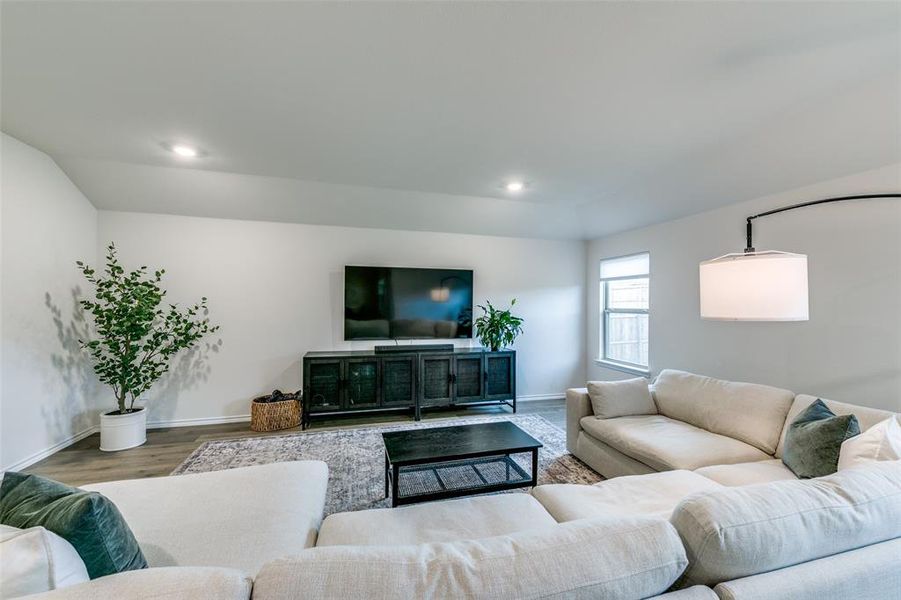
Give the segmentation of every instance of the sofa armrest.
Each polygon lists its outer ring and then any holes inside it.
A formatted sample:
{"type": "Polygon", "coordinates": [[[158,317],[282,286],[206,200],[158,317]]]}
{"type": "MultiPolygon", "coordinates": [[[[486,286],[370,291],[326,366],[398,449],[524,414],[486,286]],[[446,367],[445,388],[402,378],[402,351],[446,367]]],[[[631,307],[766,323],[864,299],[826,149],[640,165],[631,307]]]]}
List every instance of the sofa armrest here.
{"type": "Polygon", "coordinates": [[[252,587],[252,579],[241,571],[215,567],[160,567],[123,572],[43,593],[26,596],[30,600],[95,600],[99,598],[116,598],[121,599],[151,597],[157,600],[249,600],[252,587]]]}
{"type": "Polygon", "coordinates": [[[585,417],[593,414],[591,402],[586,388],[571,388],[566,391],[566,443],[567,449],[570,453],[574,453],[577,439],[581,428],[580,424],[580,420],[585,417]]]}

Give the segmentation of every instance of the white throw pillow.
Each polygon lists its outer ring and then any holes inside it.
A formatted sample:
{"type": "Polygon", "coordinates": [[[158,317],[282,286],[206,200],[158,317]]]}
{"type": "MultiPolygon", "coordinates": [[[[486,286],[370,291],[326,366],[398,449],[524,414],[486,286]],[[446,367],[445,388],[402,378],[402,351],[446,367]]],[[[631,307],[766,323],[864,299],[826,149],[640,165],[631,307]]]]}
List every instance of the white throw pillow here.
{"type": "Polygon", "coordinates": [[[657,414],[657,408],[650,391],[648,381],[644,378],[639,378],[617,381],[588,381],[587,387],[594,414],[597,418],[605,419],[623,416],[657,414]]]}
{"type": "Polygon", "coordinates": [[[888,461],[901,459],[901,416],[894,416],[876,424],[860,434],[846,440],[842,443],[838,465],[838,471],[846,469],[864,466],[875,461],[888,461]]]}
{"type": "Polygon", "coordinates": [[[84,564],[74,547],[66,540],[42,527],[34,527],[22,529],[0,524],[0,598],[11,598],[48,591],[88,581],[89,577],[84,564]]]}

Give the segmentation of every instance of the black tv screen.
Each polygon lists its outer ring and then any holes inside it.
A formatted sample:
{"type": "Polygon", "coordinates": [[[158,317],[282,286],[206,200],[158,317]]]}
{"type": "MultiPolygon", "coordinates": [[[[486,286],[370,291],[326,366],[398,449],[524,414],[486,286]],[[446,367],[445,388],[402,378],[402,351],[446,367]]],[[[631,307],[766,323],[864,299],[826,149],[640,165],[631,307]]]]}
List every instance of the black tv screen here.
{"type": "Polygon", "coordinates": [[[469,270],[346,266],[344,292],[345,299],[344,316],[344,340],[377,339],[445,339],[472,338],[473,271],[469,270]]]}

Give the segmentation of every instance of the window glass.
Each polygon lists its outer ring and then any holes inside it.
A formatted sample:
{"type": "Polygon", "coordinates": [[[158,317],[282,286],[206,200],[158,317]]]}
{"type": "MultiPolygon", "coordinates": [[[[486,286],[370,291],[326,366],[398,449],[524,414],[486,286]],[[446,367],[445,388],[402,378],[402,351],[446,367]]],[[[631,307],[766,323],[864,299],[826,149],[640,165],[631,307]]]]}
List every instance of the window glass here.
{"type": "Polygon", "coordinates": [[[602,260],[600,264],[601,336],[599,356],[602,360],[644,370],[649,367],[649,331],[650,285],[649,253],[633,255],[602,260]]]}

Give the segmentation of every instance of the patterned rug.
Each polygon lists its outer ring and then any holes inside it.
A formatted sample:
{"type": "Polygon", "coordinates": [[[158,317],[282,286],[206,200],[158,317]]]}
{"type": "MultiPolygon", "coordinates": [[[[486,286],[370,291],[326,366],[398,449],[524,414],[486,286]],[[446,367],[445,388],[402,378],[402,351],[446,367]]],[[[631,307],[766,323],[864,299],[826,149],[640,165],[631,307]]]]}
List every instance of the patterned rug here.
{"type": "Polygon", "coordinates": [[[277,436],[257,437],[215,441],[204,443],[174,471],[173,475],[214,471],[247,466],[297,460],[322,460],[329,466],[329,480],[325,511],[326,515],[339,512],[388,507],[390,503],[384,496],[384,449],[381,432],[480,423],[502,420],[511,421],[545,445],[539,450],[539,483],[575,483],[592,484],[603,478],[566,451],[564,431],[538,415],[509,415],[438,419],[421,422],[294,433],[277,436]]]}

